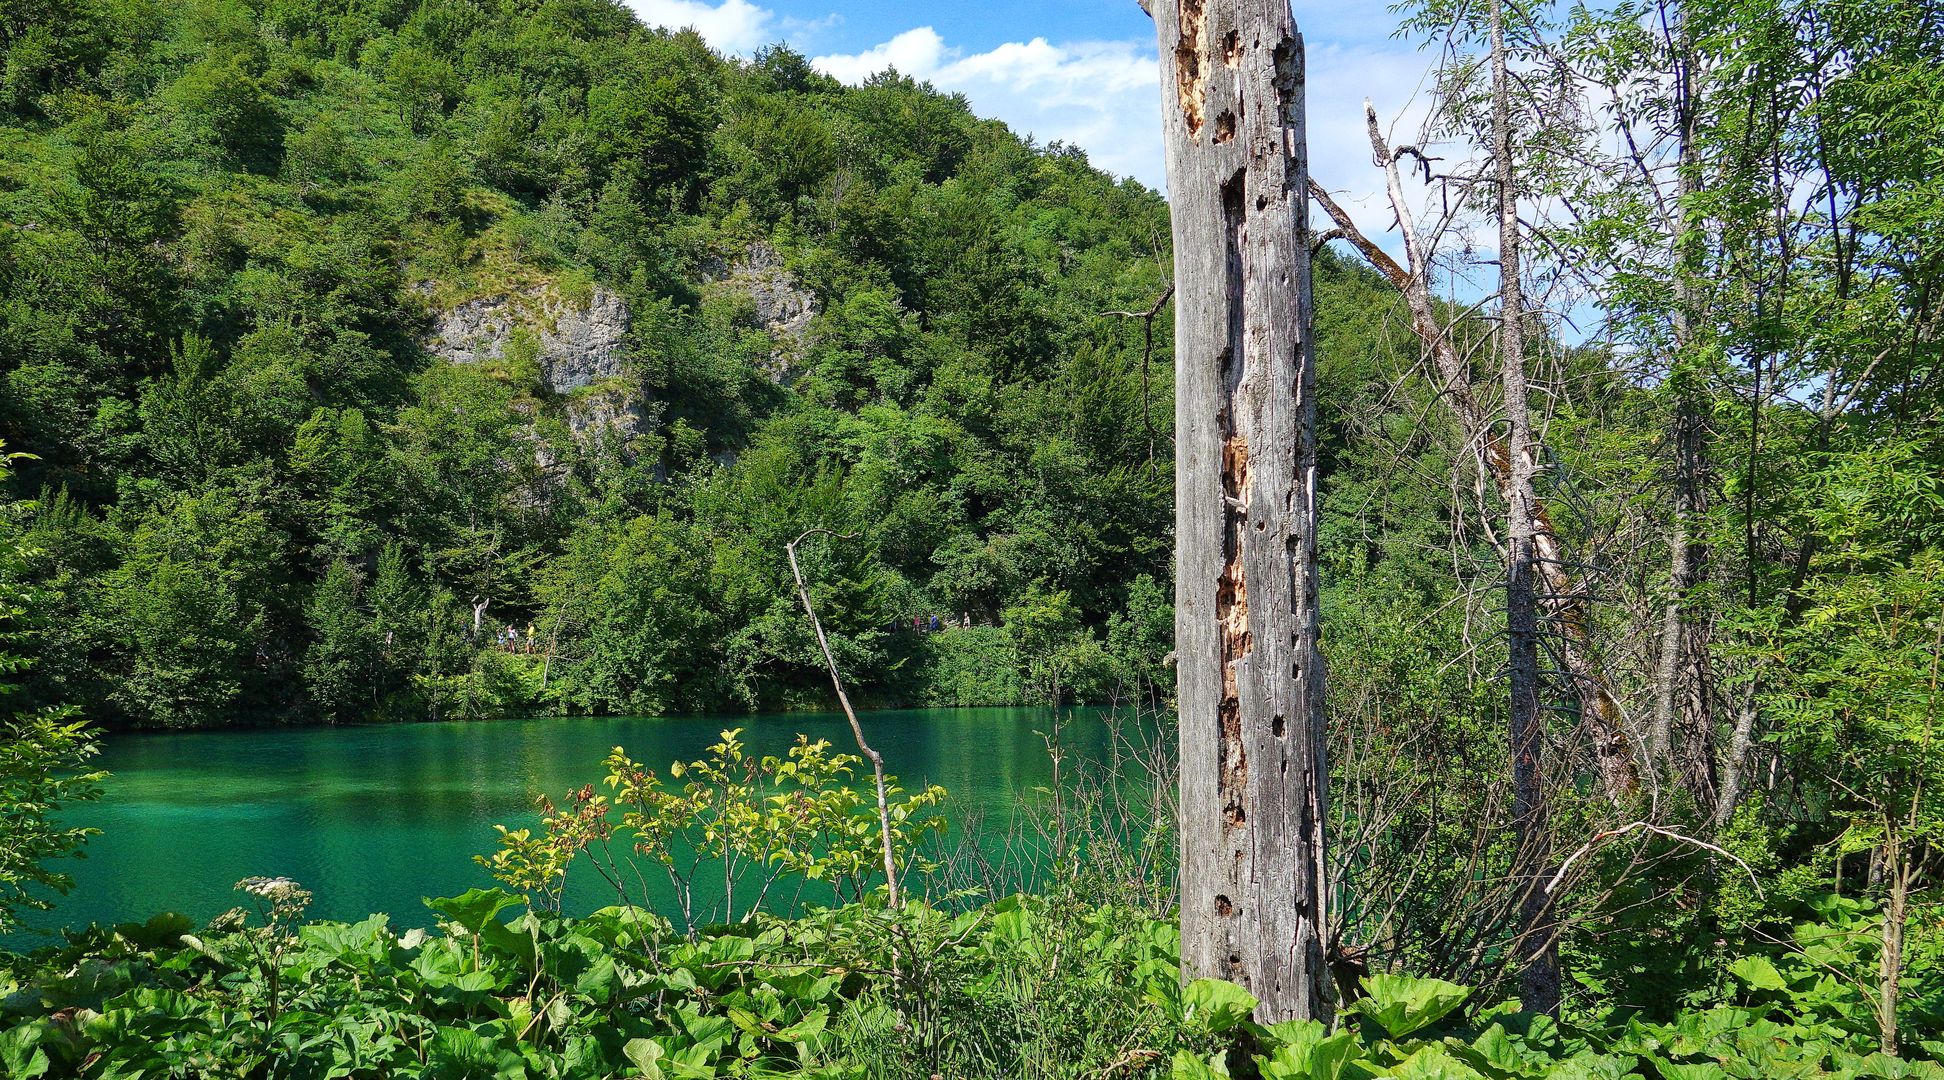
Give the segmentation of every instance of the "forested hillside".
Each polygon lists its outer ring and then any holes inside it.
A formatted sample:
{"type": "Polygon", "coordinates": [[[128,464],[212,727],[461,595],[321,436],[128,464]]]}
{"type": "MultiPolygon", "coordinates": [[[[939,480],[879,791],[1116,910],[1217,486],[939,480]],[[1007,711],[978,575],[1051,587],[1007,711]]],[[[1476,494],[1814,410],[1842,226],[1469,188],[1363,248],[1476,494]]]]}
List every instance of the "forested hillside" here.
{"type": "Polygon", "coordinates": [[[826,700],[813,644],[788,591],[783,544],[814,525],[842,535],[805,545],[844,662],[868,701],[953,704],[1104,698],[1153,680],[1166,651],[1171,409],[1166,311],[1147,355],[1141,321],[1102,313],[1152,308],[1167,279],[1167,208],[1156,192],[1097,173],[1076,150],[1034,146],[951,98],[892,74],[846,89],[780,47],[748,63],[715,56],[696,36],[649,30],[615,3],[102,2],[10,5],[0,25],[6,60],[0,168],[0,435],[23,459],[11,483],[53,612],[42,625],[33,691],[109,725],[161,726],[479,716],[524,711],[623,713],[816,705],[826,700]]]}

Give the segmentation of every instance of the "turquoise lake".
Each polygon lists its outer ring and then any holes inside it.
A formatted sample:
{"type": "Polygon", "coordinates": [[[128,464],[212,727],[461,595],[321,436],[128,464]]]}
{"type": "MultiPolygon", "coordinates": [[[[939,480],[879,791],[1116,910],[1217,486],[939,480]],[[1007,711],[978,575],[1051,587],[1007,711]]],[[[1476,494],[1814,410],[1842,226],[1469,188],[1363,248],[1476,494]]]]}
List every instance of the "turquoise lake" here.
{"type": "MultiPolygon", "coordinates": [[[[313,918],[353,920],[384,911],[400,926],[430,924],[422,897],[450,895],[493,882],[471,857],[495,848],[495,822],[515,827],[536,821],[532,800],[600,781],[605,754],[617,744],[652,768],[698,757],[725,727],[740,727],[752,754],[782,754],[798,731],[855,749],[841,714],[664,718],[558,718],[364,727],[125,735],[107,738],[99,764],[111,772],[99,802],[75,807],[62,820],[100,829],[83,859],[65,863],[77,886],[48,913],[28,913],[30,924],[44,930],[141,919],[167,909],[205,920],[239,904],[234,882],[251,875],[290,876],[314,892],[313,918]]],[[[908,788],[936,782],[950,791],[947,814],[960,820],[1004,821],[1020,793],[1050,784],[1052,769],[1044,738],[1053,714],[1033,709],[888,710],[862,716],[868,736],[908,788]]],[[[1062,742],[1077,757],[1101,754],[1111,735],[1100,710],[1063,712],[1062,742]]],[[[566,907],[585,911],[615,901],[590,872],[570,877],[566,907]]]]}

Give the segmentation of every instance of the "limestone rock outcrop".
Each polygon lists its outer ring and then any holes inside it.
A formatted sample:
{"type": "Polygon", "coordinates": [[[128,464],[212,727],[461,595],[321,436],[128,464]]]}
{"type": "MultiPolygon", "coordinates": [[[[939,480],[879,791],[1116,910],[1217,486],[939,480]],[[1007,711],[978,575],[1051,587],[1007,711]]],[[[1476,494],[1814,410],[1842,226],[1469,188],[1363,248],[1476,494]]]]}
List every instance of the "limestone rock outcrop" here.
{"type": "Polygon", "coordinates": [[[648,402],[638,380],[628,371],[627,350],[631,313],[624,297],[596,284],[581,299],[570,298],[548,282],[473,299],[435,313],[427,350],[446,362],[461,364],[511,362],[529,357],[537,366],[538,380],[560,403],[568,430],[583,448],[612,444],[624,452],[651,427],[648,402]]]}
{"type": "Polygon", "coordinates": [[[573,302],[548,285],[474,299],[437,314],[428,350],[452,363],[488,362],[506,358],[522,331],[532,336],[543,382],[556,394],[565,394],[623,374],[624,349],[631,316],[627,303],[619,294],[595,284],[585,304],[573,302]]]}
{"type": "Polygon", "coordinates": [[[763,372],[774,382],[785,385],[795,380],[808,344],[812,322],[821,310],[820,300],[785,266],[781,253],[769,243],[757,240],[742,255],[727,259],[716,258],[703,265],[707,293],[732,296],[747,303],[747,315],[754,328],[765,330],[771,341],[771,351],[763,372]]]}

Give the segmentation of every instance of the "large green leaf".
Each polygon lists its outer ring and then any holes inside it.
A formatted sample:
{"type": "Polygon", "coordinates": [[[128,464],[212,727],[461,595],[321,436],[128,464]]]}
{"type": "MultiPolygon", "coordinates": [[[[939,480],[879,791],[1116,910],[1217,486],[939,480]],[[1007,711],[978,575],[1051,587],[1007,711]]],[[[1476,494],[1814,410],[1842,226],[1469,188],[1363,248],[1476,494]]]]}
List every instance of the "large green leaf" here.
{"type": "Polygon", "coordinates": [[[521,905],[524,901],[519,897],[499,888],[487,889],[474,888],[456,897],[424,898],[423,902],[428,908],[445,916],[476,936],[490,925],[497,925],[499,912],[521,905]]]}
{"type": "Polygon", "coordinates": [[[1432,1043],[1418,1050],[1385,1075],[1401,1080],[1488,1080],[1484,1075],[1456,1058],[1441,1044],[1432,1043]]]}
{"type": "Polygon", "coordinates": [[[0,1031],[0,1074],[15,1080],[28,1080],[45,1075],[49,1066],[49,1060],[39,1046],[44,1026],[42,1022],[30,1022],[0,1031]]]}
{"type": "Polygon", "coordinates": [[[1356,1003],[1356,1011],[1375,1020],[1392,1038],[1399,1038],[1424,1029],[1444,1018],[1464,1003],[1471,993],[1470,989],[1444,980],[1393,975],[1374,975],[1364,981],[1367,996],[1356,1003]]]}
{"type": "Polygon", "coordinates": [[[1729,964],[1729,971],[1753,989],[1782,991],[1788,989],[1788,983],[1772,962],[1763,957],[1744,957],[1729,964]]]}
{"type": "Polygon", "coordinates": [[[1353,1032],[1345,1031],[1326,1036],[1324,1025],[1315,1021],[1294,1021],[1276,1024],[1267,1029],[1269,1036],[1282,1042],[1270,1057],[1255,1059],[1265,1080],[1337,1080],[1350,1074],[1351,1063],[1359,1058],[1361,1049],[1353,1032]]]}
{"type": "Polygon", "coordinates": [[[428,1050],[428,1076],[442,1080],[515,1080],[525,1076],[524,1064],[518,1055],[502,1048],[477,1032],[465,1028],[443,1027],[435,1031],[428,1050]]]}
{"type": "Polygon", "coordinates": [[[1729,1074],[1714,1062],[1689,1063],[1675,1063],[1657,1057],[1650,1058],[1663,1080],[1729,1080],[1729,1074]]]}
{"type": "Polygon", "coordinates": [[[646,1080],[663,1080],[664,1075],[659,1063],[664,1054],[664,1050],[659,1043],[647,1038],[632,1038],[623,1045],[623,1054],[646,1080]]]}
{"type": "Polygon", "coordinates": [[[1220,1054],[1211,1059],[1205,1059],[1185,1049],[1177,1052],[1172,1060],[1170,1072],[1170,1080],[1225,1080],[1229,1075],[1225,1067],[1220,1066],[1220,1054]]]}
{"type": "Polygon", "coordinates": [[[1192,981],[1182,990],[1183,1022],[1194,1030],[1211,1033],[1218,1033],[1230,1030],[1249,1019],[1259,1002],[1251,993],[1238,985],[1221,980],[1204,978],[1192,981]]]}
{"type": "Polygon", "coordinates": [[[355,924],[325,923],[307,925],[299,929],[299,938],[306,945],[323,953],[326,958],[367,970],[387,957],[393,942],[388,926],[389,918],[384,914],[377,914],[355,924]]]}

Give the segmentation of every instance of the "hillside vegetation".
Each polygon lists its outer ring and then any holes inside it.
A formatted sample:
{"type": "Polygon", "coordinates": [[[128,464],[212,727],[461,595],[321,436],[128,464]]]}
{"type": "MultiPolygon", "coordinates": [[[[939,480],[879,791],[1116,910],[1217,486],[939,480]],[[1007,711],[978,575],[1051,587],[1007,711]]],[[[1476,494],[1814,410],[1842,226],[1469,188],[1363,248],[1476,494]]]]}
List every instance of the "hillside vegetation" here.
{"type": "Polygon", "coordinates": [[[14,480],[44,584],[56,592],[35,689],[108,724],[155,727],[464,716],[535,710],[619,713],[808,706],[824,701],[813,646],[785,587],[782,545],[813,525],[846,535],[810,550],[814,577],[852,674],[881,703],[1008,703],[1136,686],[1166,649],[1171,400],[1165,312],[1147,363],[1140,322],[1100,313],[1152,307],[1168,275],[1166,205],[1154,191],[1098,173],[1075,149],[1037,146],[895,73],[847,89],[780,47],[748,63],[715,56],[696,36],[646,29],[615,3],[104,3],[11,5],[0,25],[6,59],[0,169],[0,435],[24,460],[14,480]],[[954,634],[913,634],[910,618],[933,615],[954,634]]]}

